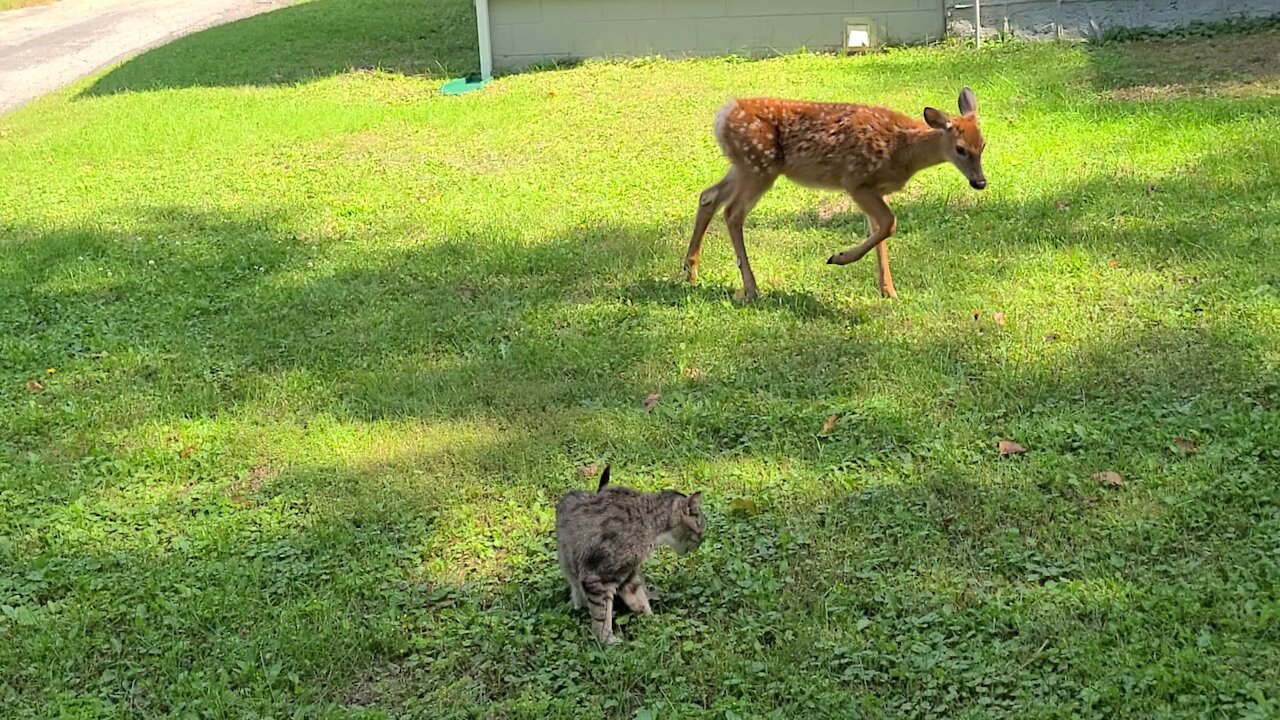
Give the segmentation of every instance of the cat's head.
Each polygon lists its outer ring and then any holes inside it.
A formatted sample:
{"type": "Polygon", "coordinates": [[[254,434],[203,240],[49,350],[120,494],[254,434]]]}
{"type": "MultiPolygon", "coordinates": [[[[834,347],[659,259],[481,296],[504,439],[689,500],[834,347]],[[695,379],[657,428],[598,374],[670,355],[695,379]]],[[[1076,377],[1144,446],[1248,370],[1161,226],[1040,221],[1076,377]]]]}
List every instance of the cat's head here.
{"type": "Polygon", "coordinates": [[[677,492],[671,506],[671,526],[667,533],[668,543],[678,554],[683,555],[697,549],[701,544],[705,530],[705,518],[702,512],[701,492],[686,496],[677,492]]]}

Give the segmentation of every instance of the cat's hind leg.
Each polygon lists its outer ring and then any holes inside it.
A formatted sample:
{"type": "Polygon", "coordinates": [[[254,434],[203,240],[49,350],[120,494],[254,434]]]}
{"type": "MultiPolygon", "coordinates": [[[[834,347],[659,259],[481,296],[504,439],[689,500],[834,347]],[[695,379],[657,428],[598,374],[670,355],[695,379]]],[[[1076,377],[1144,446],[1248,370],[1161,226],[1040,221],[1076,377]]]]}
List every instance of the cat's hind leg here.
{"type": "Polygon", "coordinates": [[[558,547],[557,550],[557,560],[563,576],[570,586],[571,594],[571,604],[574,609],[581,609],[585,602],[585,595],[582,589],[580,580],[577,577],[563,549],[558,547]]]}
{"type": "Polygon", "coordinates": [[[586,596],[587,603],[592,620],[592,632],[602,644],[614,644],[617,640],[613,633],[612,622],[612,604],[618,585],[604,581],[598,576],[592,575],[582,579],[582,588],[586,596]]]}
{"type": "Polygon", "coordinates": [[[569,583],[571,591],[571,604],[574,609],[581,609],[586,603],[586,598],[580,583],[574,579],[570,579],[569,583]]]}

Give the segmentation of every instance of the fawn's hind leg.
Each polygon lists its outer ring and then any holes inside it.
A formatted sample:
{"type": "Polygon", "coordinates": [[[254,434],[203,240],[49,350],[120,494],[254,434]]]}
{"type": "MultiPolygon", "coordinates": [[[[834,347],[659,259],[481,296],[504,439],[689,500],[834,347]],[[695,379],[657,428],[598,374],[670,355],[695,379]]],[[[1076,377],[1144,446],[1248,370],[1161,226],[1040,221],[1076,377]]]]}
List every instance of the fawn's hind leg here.
{"type": "Polygon", "coordinates": [[[743,284],[742,298],[744,302],[750,302],[758,298],[758,290],[755,278],[748,259],[743,234],[743,227],[745,219],[761,198],[773,186],[774,178],[763,175],[744,175],[740,176],[733,196],[729,201],[725,210],[726,225],[734,248],[743,284]]]}

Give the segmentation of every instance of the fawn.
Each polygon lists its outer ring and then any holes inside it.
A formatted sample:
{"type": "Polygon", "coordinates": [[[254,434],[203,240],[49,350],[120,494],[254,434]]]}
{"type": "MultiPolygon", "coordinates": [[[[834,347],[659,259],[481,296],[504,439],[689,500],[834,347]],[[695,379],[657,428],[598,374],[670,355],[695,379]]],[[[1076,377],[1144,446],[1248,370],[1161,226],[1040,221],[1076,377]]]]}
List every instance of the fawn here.
{"type": "Polygon", "coordinates": [[[922,121],[885,107],[851,104],[808,102],[768,98],[736,99],[724,107],[716,117],[715,136],[731,166],[724,178],[701,193],[693,234],[684,263],[686,281],[694,282],[706,228],[721,206],[725,208],[726,223],[742,277],[744,302],[756,299],[758,291],[743,241],[743,223],[748,214],[781,174],[803,186],[846,191],[869,219],[871,233],[863,244],[828,257],[827,264],[846,265],[877,249],[879,289],[886,298],[896,298],[885,242],[896,230],[896,217],[883,198],[899,190],[920,170],[945,162],[953,163],[977,191],[987,187],[980,158],[986,144],[979,130],[976,97],[967,86],[959,94],[959,116],[951,117],[933,107],[925,107],[922,121]]]}

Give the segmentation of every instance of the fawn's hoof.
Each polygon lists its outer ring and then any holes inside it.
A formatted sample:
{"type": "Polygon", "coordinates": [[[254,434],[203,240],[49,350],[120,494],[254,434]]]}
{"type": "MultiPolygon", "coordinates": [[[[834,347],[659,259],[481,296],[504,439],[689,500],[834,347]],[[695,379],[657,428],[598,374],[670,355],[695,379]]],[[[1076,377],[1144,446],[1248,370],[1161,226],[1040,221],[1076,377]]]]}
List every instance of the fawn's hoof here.
{"type": "Polygon", "coordinates": [[[853,249],[831,255],[827,260],[827,264],[844,266],[855,262],[862,258],[862,254],[857,253],[857,249],[853,249]]]}

